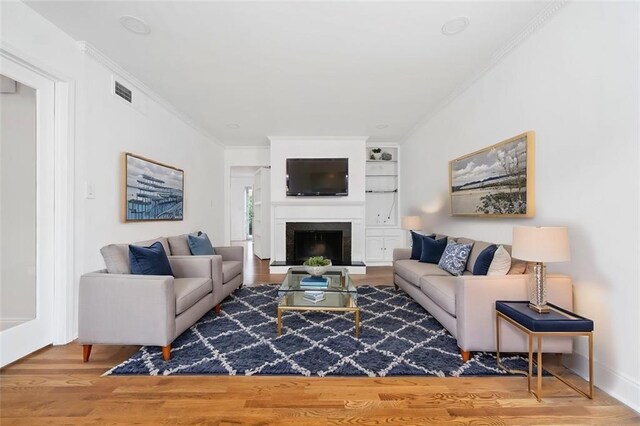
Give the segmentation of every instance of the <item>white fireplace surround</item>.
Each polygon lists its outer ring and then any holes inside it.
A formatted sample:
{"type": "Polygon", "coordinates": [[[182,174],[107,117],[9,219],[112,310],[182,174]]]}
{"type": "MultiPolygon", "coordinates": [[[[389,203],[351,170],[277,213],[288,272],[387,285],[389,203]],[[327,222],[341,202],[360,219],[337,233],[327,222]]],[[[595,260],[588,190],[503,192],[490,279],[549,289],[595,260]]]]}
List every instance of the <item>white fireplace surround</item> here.
{"type": "MultiPolygon", "coordinates": [[[[293,203],[289,202],[272,203],[273,222],[274,226],[273,231],[272,262],[286,262],[286,223],[291,222],[314,222],[318,223],[333,222],[342,222],[351,223],[352,240],[351,247],[352,263],[363,262],[365,257],[364,244],[365,227],[364,222],[364,203],[354,202],[337,204],[328,200],[318,200],[302,202],[293,203]]],[[[270,266],[270,273],[285,273],[289,266],[270,266]]],[[[348,267],[350,272],[356,274],[366,272],[364,267],[348,267]]]]}

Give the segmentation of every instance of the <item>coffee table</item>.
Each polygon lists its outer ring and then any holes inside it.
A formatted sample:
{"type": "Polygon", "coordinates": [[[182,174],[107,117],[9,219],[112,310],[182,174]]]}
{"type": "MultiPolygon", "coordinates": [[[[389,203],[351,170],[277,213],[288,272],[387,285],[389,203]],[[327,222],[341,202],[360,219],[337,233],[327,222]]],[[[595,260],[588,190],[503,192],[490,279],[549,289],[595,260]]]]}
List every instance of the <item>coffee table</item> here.
{"type": "Polygon", "coordinates": [[[359,337],[359,320],[360,312],[357,302],[357,291],[346,268],[331,268],[321,277],[327,280],[326,287],[314,285],[306,286],[304,280],[309,280],[310,276],[303,267],[292,267],[288,271],[284,280],[278,291],[279,300],[277,310],[277,334],[281,336],[282,324],[282,312],[287,311],[312,311],[353,312],[355,316],[355,336],[359,337]],[[305,293],[310,291],[323,292],[324,299],[315,303],[305,298],[305,293]]]}

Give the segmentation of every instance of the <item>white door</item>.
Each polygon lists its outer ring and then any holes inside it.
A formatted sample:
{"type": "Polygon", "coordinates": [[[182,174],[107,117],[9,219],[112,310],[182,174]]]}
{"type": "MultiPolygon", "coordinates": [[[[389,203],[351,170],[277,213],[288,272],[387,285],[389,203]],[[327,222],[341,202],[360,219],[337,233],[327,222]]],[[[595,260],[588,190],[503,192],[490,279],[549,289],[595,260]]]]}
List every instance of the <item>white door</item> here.
{"type": "Polygon", "coordinates": [[[384,242],[384,248],[385,254],[384,252],[385,261],[393,261],[393,251],[394,249],[402,247],[401,238],[399,237],[385,237],[384,242]]]}
{"type": "MultiPolygon", "coordinates": [[[[2,137],[0,141],[0,158],[3,167],[0,171],[0,221],[2,225],[0,233],[1,247],[0,252],[1,288],[0,299],[7,300],[18,292],[32,286],[31,297],[32,313],[22,318],[10,318],[2,323],[0,334],[0,367],[10,363],[53,342],[54,260],[54,82],[4,57],[0,61],[0,73],[3,77],[3,91],[9,96],[20,91],[33,93],[35,113],[30,124],[21,123],[26,130],[32,125],[32,157],[29,164],[27,155],[16,154],[15,143],[16,133],[6,131],[11,126],[3,126],[2,137]],[[19,179],[24,167],[29,170],[24,179],[19,179]],[[21,226],[24,231],[22,240],[16,236],[21,226]],[[15,253],[21,253],[25,256],[16,260],[15,253]],[[19,169],[14,166],[17,162],[24,163],[19,169]],[[10,91],[14,81],[16,92],[10,91]],[[16,192],[22,197],[16,201],[16,192]],[[31,249],[20,250],[25,246],[31,249]]],[[[2,115],[9,114],[14,103],[2,93],[2,115]]],[[[0,311],[0,320],[4,311],[9,311],[15,304],[5,303],[0,311]]],[[[11,122],[16,123],[14,114],[11,122]]],[[[27,115],[18,115],[22,119],[27,115]]]]}
{"type": "Polygon", "coordinates": [[[366,255],[366,260],[371,262],[380,261],[384,260],[384,249],[383,237],[366,237],[365,241],[366,247],[365,245],[366,255]]]}

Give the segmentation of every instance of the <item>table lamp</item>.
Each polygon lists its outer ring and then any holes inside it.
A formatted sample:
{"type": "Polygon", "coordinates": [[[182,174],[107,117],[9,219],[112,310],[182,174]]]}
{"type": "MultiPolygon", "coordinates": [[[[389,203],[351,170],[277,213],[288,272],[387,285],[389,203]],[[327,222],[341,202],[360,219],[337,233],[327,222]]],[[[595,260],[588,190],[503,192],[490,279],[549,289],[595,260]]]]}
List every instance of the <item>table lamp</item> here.
{"type": "Polygon", "coordinates": [[[547,305],[546,262],[561,262],[570,260],[570,253],[568,231],[567,227],[513,227],[512,257],[534,263],[532,281],[529,285],[529,308],[539,313],[546,313],[550,311],[547,305]]]}
{"type": "MultiPolygon", "coordinates": [[[[401,221],[401,229],[409,231],[419,231],[422,229],[422,220],[420,216],[402,216],[401,221]]],[[[412,240],[410,232],[409,233],[409,238],[410,244],[412,240]]]]}

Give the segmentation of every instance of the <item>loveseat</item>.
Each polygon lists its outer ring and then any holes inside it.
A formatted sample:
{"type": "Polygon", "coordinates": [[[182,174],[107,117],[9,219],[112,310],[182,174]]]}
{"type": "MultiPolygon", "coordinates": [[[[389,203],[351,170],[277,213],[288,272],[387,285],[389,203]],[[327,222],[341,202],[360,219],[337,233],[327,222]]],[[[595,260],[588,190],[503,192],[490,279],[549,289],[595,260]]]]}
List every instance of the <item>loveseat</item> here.
{"type": "MultiPolygon", "coordinates": [[[[495,300],[528,300],[527,283],[527,263],[513,258],[511,268],[506,275],[472,275],[475,263],[482,251],[493,243],[472,240],[467,238],[452,238],[459,243],[473,244],[464,273],[460,276],[454,276],[432,263],[425,263],[411,259],[411,249],[403,248],[395,249],[393,255],[394,285],[404,291],[423,307],[434,317],[456,338],[463,360],[468,362],[472,351],[496,351],[496,323],[495,300]]],[[[572,282],[569,276],[548,273],[547,277],[549,302],[569,310],[573,309],[572,282]]],[[[527,340],[524,334],[503,321],[501,325],[501,352],[528,352],[527,340]]],[[[550,337],[543,341],[543,352],[558,353],[572,353],[572,339],[565,337],[550,337]]],[[[503,245],[507,252],[511,253],[511,246],[503,245]]],[[[447,236],[435,235],[436,240],[447,236]]]]}
{"type": "Polygon", "coordinates": [[[201,318],[205,314],[212,309],[219,313],[221,301],[243,284],[243,247],[214,247],[215,254],[210,256],[193,256],[190,251],[186,234],[167,238],[163,237],[132,244],[138,246],[149,246],[160,241],[169,260],[173,275],[133,275],[129,262],[129,244],[111,244],[101,249],[107,269],[85,274],[80,278],[79,295],[79,341],[83,346],[83,360],[88,362],[93,344],[123,344],[161,346],[164,359],[169,361],[172,341],[201,318]]]}

